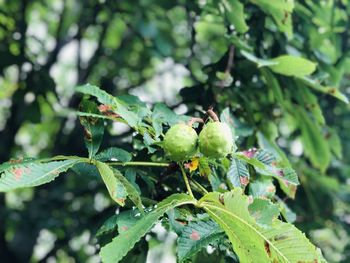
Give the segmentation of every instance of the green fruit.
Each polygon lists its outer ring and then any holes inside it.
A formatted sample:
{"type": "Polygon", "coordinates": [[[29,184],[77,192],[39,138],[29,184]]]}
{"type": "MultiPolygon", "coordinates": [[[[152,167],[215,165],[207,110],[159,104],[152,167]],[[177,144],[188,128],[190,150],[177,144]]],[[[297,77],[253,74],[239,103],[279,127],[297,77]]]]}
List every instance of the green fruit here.
{"type": "Polygon", "coordinates": [[[211,122],[204,127],[200,133],[199,138],[199,145],[201,153],[205,156],[212,158],[221,158],[225,157],[232,152],[234,145],[231,128],[226,123],[216,122],[211,122]]]}
{"type": "Polygon", "coordinates": [[[171,127],[167,132],[164,139],[164,149],[166,154],[171,160],[176,161],[181,161],[190,159],[196,152],[197,146],[198,136],[195,130],[191,127],[183,123],[177,124],[171,127]]]}

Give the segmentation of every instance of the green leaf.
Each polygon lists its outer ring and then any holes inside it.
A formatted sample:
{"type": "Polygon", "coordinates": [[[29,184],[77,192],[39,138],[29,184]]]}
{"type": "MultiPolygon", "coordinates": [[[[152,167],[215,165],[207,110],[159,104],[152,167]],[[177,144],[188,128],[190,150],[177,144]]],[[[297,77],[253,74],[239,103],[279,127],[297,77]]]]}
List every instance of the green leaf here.
{"type": "Polygon", "coordinates": [[[347,105],[349,102],[349,98],[348,100],[347,96],[342,93],[335,87],[330,87],[321,85],[319,81],[312,79],[308,77],[302,77],[304,78],[299,78],[302,82],[311,88],[323,93],[326,94],[330,95],[346,103],[347,105]]]}
{"type": "Polygon", "coordinates": [[[329,164],[331,159],[331,155],[329,147],[327,142],[325,139],[319,126],[310,118],[305,110],[299,107],[295,107],[295,118],[298,119],[300,130],[301,128],[302,137],[301,137],[303,144],[305,153],[310,159],[313,164],[317,167],[321,169],[321,171],[325,171],[329,164]]]}
{"type": "Polygon", "coordinates": [[[276,190],[276,188],[272,182],[272,179],[268,178],[269,179],[263,179],[255,180],[249,184],[249,194],[253,196],[255,198],[268,198],[270,199],[274,197],[276,190]]]}
{"type": "Polygon", "coordinates": [[[189,258],[213,242],[223,237],[223,230],[214,222],[210,220],[205,221],[191,222],[186,226],[184,227],[177,241],[178,246],[177,247],[177,254],[180,262],[184,261],[185,259],[189,258]]]}
{"type": "Polygon", "coordinates": [[[269,69],[270,68],[276,73],[281,74],[287,76],[304,77],[304,76],[312,74],[315,70],[316,68],[316,64],[304,58],[287,55],[283,55],[278,57],[271,60],[272,61],[278,63],[274,65],[269,65],[269,69]]]}
{"type": "Polygon", "coordinates": [[[284,32],[287,34],[288,38],[292,38],[293,34],[292,19],[291,19],[293,8],[294,10],[294,0],[287,0],[283,1],[279,0],[251,0],[251,2],[257,5],[266,13],[272,16],[280,31],[284,32]]]}
{"type": "Polygon", "coordinates": [[[259,259],[259,263],[264,263],[277,262],[281,263],[302,262],[325,262],[319,250],[309,242],[305,235],[292,225],[275,219],[272,222],[272,227],[266,228],[261,228],[250,214],[248,209],[249,203],[249,198],[242,194],[241,188],[237,188],[232,191],[221,194],[216,192],[205,195],[198,203],[223,229],[227,234],[232,245],[233,249],[238,256],[240,262],[244,263],[259,259]]]}
{"type": "Polygon", "coordinates": [[[311,92],[311,90],[301,83],[297,81],[296,84],[296,90],[295,97],[299,102],[302,105],[308,110],[310,111],[315,119],[320,125],[324,125],[325,123],[325,119],[323,115],[322,110],[318,102],[318,98],[311,92]]]}
{"type": "Polygon", "coordinates": [[[232,137],[235,138],[235,122],[232,115],[231,116],[230,109],[227,107],[221,112],[220,117],[220,121],[226,123],[230,128],[232,133],[232,137]]]}
{"type": "Polygon", "coordinates": [[[128,211],[124,211],[117,215],[117,218],[116,223],[118,227],[118,232],[119,234],[128,230],[136,224],[141,218],[141,214],[135,210],[126,210],[128,211]]]}
{"type": "Polygon", "coordinates": [[[240,1],[236,0],[222,0],[221,2],[224,8],[225,14],[225,15],[230,23],[234,25],[237,32],[241,33],[245,33],[249,28],[245,21],[244,15],[245,15],[244,11],[244,7],[242,3],[240,1]]]}
{"type": "Polygon", "coordinates": [[[257,134],[258,143],[261,148],[271,153],[276,159],[277,164],[278,164],[283,167],[291,167],[291,165],[286,155],[283,151],[277,144],[276,142],[269,139],[263,134],[264,133],[259,132],[257,134]]]}
{"type": "Polygon", "coordinates": [[[136,206],[141,213],[143,213],[143,208],[141,198],[139,193],[135,187],[117,170],[115,169],[113,169],[114,174],[117,179],[118,180],[122,183],[126,191],[128,196],[130,199],[136,206]]]}
{"type": "Polygon", "coordinates": [[[153,109],[152,118],[152,125],[156,132],[156,137],[157,137],[162,134],[163,130],[162,124],[166,124],[167,125],[172,126],[177,123],[182,121],[185,122],[189,120],[189,117],[185,116],[182,116],[178,115],[163,103],[156,103],[153,109]]]}
{"type": "Polygon", "coordinates": [[[208,158],[207,158],[203,156],[204,157],[199,157],[198,162],[199,160],[199,166],[198,164],[199,170],[199,172],[201,176],[203,176],[208,177],[211,173],[212,171],[209,165],[209,161],[208,158]]]}
{"type": "MultiPolygon", "coordinates": [[[[242,50],[241,54],[249,60],[255,63],[259,67],[269,67],[273,72],[287,76],[293,76],[297,77],[302,78],[313,73],[316,68],[316,64],[306,59],[299,57],[287,55],[283,55],[272,59],[261,59],[250,53],[242,50]]],[[[277,82],[273,80],[272,75],[270,75],[265,71],[263,74],[266,81],[272,81],[272,88],[276,89],[277,82]]],[[[280,100],[281,95],[282,94],[278,94],[280,100]]]]}
{"type": "Polygon", "coordinates": [[[135,224],[141,218],[141,214],[136,210],[127,210],[117,214],[116,214],[110,217],[103,223],[99,229],[96,234],[96,236],[101,236],[107,233],[109,233],[113,231],[118,227],[118,231],[119,233],[123,232],[127,230],[135,224]]]}
{"type": "Polygon", "coordinates": [[[0,192],[7,192],[14,189],[38,186],[49,182],[53,180],[61,173],[66,171],[77,163],[82,162],[82,159],[78,158],[60,161],[51,161],[47,162],[33,161],[27,161],[16,163],[6,163],[1,166],[0,171],[0,192]]]}
{"type": "Polygon", "coordinates": [[[254,63],[257,64],[258,68],[262,67],[269,66],[277,65],[279,63],[272,60],[266,59],[261,59],[257,57],[251,53],[244,50],[241,50],[240,52],[245,58],[254,63]]]}
{"type": "Polygon", "coordinates": [[[258,149],[260,150],[257,150],[254,156],[254,158],[255,158],[266,165],[275,165],[277,164],[277,160],[275,156],[270,152],[268,150],[262,149],[258,149]]]}
{"type": "Polygon", "coordinates": [[[285,102],[283,93],[279,83],[277,79],[269,69],[265,68],[261,68],[260,70],[263,77],[268,87],[272,89],[274,96],[277,102],[282,106],[283,106],[285,102]]]}
{"type": "Polygon", "coordinates": [[[112,199],[120,205],[123,206],[125,205],[125,200],[127,196],[127,192],[124,185],[123,184],[119,179],[117,179],[111,167],[104,163],[96,160],[95,164],[105,184],[112,199]]]}
{"type": "Polygon", "coordinates": [[[337,133],[336,130],[332,129],[330,129],[328,130],[329,138],[329,144],[330,148],[337,158],[342,158],[342,143],[341,139],[337,133]]]}
{"type": "Polygon", "coordinates": [[[126,121],[128,125],[136,129],[142,120],[136,113],[128,109],[128,104],[124,101],[114,97],[106,92],[100,89],[99,87],[88,84],[82,86],[78,86],[75,90],[78,92],[96,97],[99,102],[106,105],[111,107],[111,111],[119,115],[126,121]]]}
{"type": "Polygon", "coordinates": [[[279,207],[280,212],[284,219],[289,223],[294,223],[296,219],[296,214],[288,207],[284,201],[277,197],[276,197],[279,207]]]}
{"type": "Polygon", "coordinates": [[[116,147],[111,147],[104,150],[95,156],[95,159],[101,161],[112,161],[110,160],[115,159],[118,161],[123,162],[127,162],[131,161],[132,157],[131,153],[130,153],[123,149],[116,147]]]}
{"type": "MultiPolygon", "coordinates": [[[[94,157],[97,152],[98,151],[102,141],[104,132],[104,126],[103,119],[99,118],[79,116],[80,122],[84,127],[84,138],[85,144],[88,150],[90,159],[94,157]]],[[[89,113],[98,113],[97,105],[95,103],[88,100],[83,100],[80,104],[80,110],[89,113]]]]}
{"type": "Polygon", "coordinates": [[[101,226],[98,230],[96,234],[97,238],[99,236],[101,236],[112,231],[116,228],[117,224],[117,220],[119,215],[114,215],[110,217],[101,225],[101,226]]]}
{"type": "Polygon", "coordinates": [[[280,213],[277,205],[273,204],[270,200],[262,199],[257,198],[253,200],[253,203],[249,205],[248,209],[251,215],[256,221],[259,225],[263,227],[267,227],[271,226],[274,219],[277,219],[280,213]]]}
{"type": "Polygon", "coordinates": [[[128,251],[132,249],[137,242],[148,232],[149,232],[154,225],[162,215],[171,209],[175,207],[187,204],[194,204],[196,201],[191,197],[185,194],[174,194],[164,200],[158,204],[156,209],[140,219],[137,223],[126,231],[122,232],[116,237],[108,244],[101,248],[100,255],[104,263],[114,263],[118,262],[126,255],[128,251]]]}
{"type": "Polygon", "coordinates": [[[247,152],[235,153],[234,156],[235,157],[248,163],[254,166],[255,170],[260,174],[266,176],[271,176],[277,179],[282,189],[289,197],[293,198],[295,197],[296,187],[299,183],[298,177],[295,171],[288,165],[277,163],[276,164],[272,162],[270,164],[266,164],[262,161],[268,162],[268,159],[262,159],[260,160],[256,158],[256,153],[259,158],[266,158],[268,157],[260,156],[259,151],[251,152],[252,153],[247,152]]]}
{"type": "Polygon", "coordinates": [[[250,175],[247,167],[245,163],[245,162],[242,161],[236,158],[232,158],[231,163],[229,169],[227,173],[227,178],[232,187],[242,187],[244,188],[249,182],[250,175]]]}
{"type": "Polygon", "coordinates": [[[84,84],[86,85],[82,85],[75,88],[75,91],[78,92],[96,97],[100,103],[107,105],[114,105],[115,103],[115,99],[114,97],[98,87],[90,84],[84,84]]]}
{"type": "Polygon", "coordinates": [[[132,95],[122,95],[117,97],[118,100],[128,107],[128,109],[136,114],[140,119],[147,117],[151,115],[151,112],[146,103],[142,101],[137,97],[132,95]]]}

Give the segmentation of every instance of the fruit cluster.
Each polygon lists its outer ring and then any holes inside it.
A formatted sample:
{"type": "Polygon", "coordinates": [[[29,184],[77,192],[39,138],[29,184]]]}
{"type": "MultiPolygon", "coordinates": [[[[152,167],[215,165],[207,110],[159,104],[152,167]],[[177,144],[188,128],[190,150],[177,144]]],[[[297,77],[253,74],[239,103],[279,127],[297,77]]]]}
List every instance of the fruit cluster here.
{"type": "Polygon", "coordinates": [[[163,147],[167,156],[170,159],[174,161],[184,161],[189,159],[195,155],[198,151],[197,147],[199,144],[199,151],[205,156],[211,158],[223,158],[233,151],[234,143],[232,133],[230,127],[225,123],[219,122],[216,117],[213,122],[212,120],[205,125],[198,136],[196,132],[192,127],[192,123],[187,124],[183,123],[176,124],[169,129],[165,135],[163,147]]]}

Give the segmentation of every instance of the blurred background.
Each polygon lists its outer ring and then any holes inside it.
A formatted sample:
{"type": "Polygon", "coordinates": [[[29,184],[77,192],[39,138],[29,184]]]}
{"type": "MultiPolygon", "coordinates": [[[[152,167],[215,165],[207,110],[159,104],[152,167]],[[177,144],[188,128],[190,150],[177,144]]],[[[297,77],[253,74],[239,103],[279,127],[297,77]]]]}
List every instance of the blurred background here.
{"type": "MultiPolygon", "coordinates": [[[[178,113],[191,115],[212,105],[218,112],[229,106],[240,125],[240,146],[247,149],[257,145],[257,132],[267,132],[286,153],[299,174],[301,184],[294,200],[287,201],[296,215],[296,224],[321,248],[329,262],[350,262],[350,256],[350,162],[350,122],[349,105],[323,92],[301,93],[293,80],[278,76],[284,99],[294,105],[300,105],[317,117],[314,126],[306,128],[296,121],[293,115],[280,105],[259,70],[240,51],[247,50],[261,58],[271,58],[283,54],[303,56],[317,63],[318,69],[314,77],[315,81],[345,94],[343,101],[350,95],[350,58],[349,51],[350,37],[350,0],[295,1],[293,10],[285,13],[270,13],[258,7],[253,1],[243,1],[245,18],[250,30],[241,35],[230,22],[235,19],[223,6],[236,1],[200,0],[196,1],[136,0],[121,1],[99,0],[76,1],[70,0],[0,0],[0,163],[19,157],[47,157],[60,154],[85,156],[86,152],[79,120],[65,109],[77,109],[81,99],[73,93],[74,86],[89,82],[102,88],[113,95],[132,94],[149,103],[164,102],[178,113]],[[311,140],[311,144],[304,140],[306,136],[311,140]]],[[[31,189],[27,189],[0,195],[0,262],[99,262],[97,242],[94,235],[101,224],[116,209],[111,204],[103,185],[98,177],[72,176],[60,176],[54,183],[31,189]]],[[[131,262],[174,262],[174,236],[159,229],[150,254],[129,260],[131,262]]],[[[126,126],[119,124],[110,126],[102,144],[131,148],[131,132],[126,126]]]]}

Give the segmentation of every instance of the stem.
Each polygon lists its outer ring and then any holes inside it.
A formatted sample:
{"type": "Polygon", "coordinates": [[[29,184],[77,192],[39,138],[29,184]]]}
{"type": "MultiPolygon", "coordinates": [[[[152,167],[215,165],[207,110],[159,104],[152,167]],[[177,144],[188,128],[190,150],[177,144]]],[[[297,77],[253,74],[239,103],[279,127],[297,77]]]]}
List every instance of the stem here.
{"type": "Polygon", "coordinates": [[[211,108],[207,110],[207,114],[215,121],[213,122],[219,122],[219,119],[215,112],[211,109],[211,108]]]}
{"type": "Polygon", "coordinates": [[[193,194],[190,186],[189,183],[186,173],[183,167],[183,165],[180,165],[181,173],[182,171],[183,179],[184,179],[187,190],[190,196],[194,198],[194,195],[193,194]]]}
{"type": "Polygon", "coordinates": [[[201,190],[202,193],[207,194],[208,192],[201,184],[194,180],[191,180],[191,183],[201,190]]]}
{"type": "Polygon", "coordinates": [[[171,164],[170,163],[166,163],[152,162],[147,162],[136,161],[132,162],[109,162],[108,164],[112,166],[142,166],[159,167],[167,167],[171,164]]]}
{"type": "Polygon", "coordinates": [[[201,118],[194,117],[192,118],[188,121],[188,124],[191,128],[193,124],[196,123],[204,123],[203,119],[201,118]]]}

